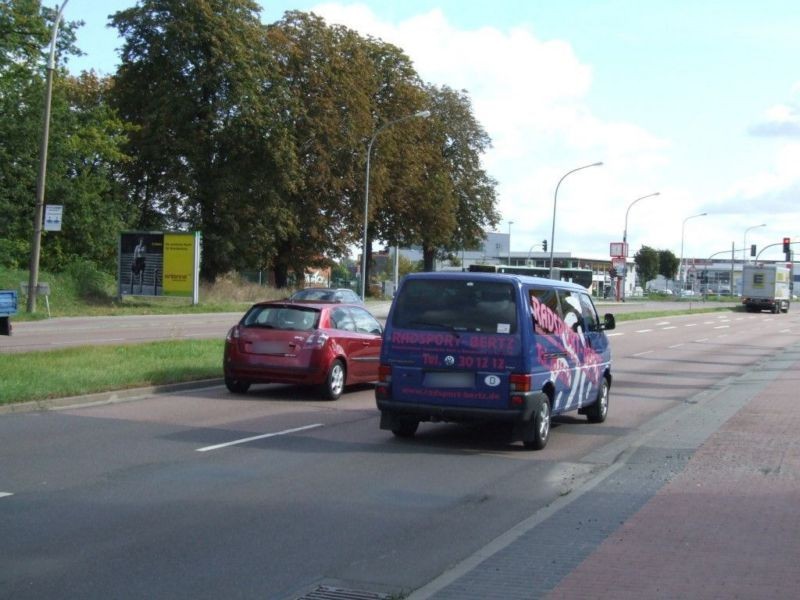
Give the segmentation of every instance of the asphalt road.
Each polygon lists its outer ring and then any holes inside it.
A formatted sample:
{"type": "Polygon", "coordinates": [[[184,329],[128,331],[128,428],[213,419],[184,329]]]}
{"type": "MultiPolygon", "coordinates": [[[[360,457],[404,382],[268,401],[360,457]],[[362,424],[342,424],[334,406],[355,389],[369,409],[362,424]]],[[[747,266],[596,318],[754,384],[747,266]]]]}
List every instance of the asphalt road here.
{"type": "Polygon", "coordinates": [[[709,394],[736,387],[738,377],[755,367],[761,369],[800,339],[800,314],[783,315],[734,313],[674,317],[622,323],[611,333],[615,363],[609,420],[596,426],[577,416],[558,419],[546,450],[536,453],[508,443],[501,429],[424,423],[414,440],[400,440],[380,430],[371,387],[350,390],[337,402],[319,402],[311,392],[289,386],[254,386],[247,396],[233,396],[221,387],[146,397],[135,401],[42,412],[0,415],[0,533],[0,596],[12,598],[302,598],[322,585],[401,595],[416,590],[520,523],[587,484],[593,475],[611,466],[626,449],[642,443],[652,423],[668,411],[689,409],[709,394]]]}

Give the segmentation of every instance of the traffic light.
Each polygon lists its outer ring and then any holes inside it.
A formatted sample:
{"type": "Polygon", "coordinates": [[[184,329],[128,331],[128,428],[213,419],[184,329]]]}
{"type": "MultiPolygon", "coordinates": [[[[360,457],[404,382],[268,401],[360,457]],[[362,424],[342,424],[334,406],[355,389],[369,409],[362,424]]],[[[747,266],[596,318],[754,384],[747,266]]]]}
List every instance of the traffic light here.
{"type": "Polygon", "coordinates": [[[750,255],[751,257],[755,257],[756,255],[756,245],[754,244],[752,244],[750,250],[750,255]]]}
{"type": "Polygon", "coordinates": [[[548,244],[546,239],[545,238],[542,242],[542,248],[545,253],[547,250],[547,246],[548,244]]]}
{"type": "Polygon", "coordinates": [[[783,252],[785,253],[789,253],[790,251],[790,238],[788,237],[784,237],[783,240],[783,252]]]}

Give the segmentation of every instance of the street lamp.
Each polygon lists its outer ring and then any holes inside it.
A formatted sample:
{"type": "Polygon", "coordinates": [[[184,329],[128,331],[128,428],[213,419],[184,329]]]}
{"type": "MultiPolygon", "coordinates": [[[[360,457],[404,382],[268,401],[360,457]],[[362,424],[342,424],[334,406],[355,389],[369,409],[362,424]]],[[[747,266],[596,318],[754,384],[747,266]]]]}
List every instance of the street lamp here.
{"type": "Polygon", "coordinates": [[[679,264],[679,278],[681,286],[679,295],[682,296],[684,289],[683,257],[686,222],[691,219],[704,216],[707,216],[707,212],[694,215],[690,216],[684,219],[682,226],[681,245],[681,252],[679,264]]]}
{"type": "Polygon", "coordinates": [[[750,230],[766,226],[766,224],[761,224],[752,226],[745,229],[743,239],[743,250],[742,248],[743,256],[743,266],[747,262],[749,262],[746,257],[747,250],[747,246],[746,242],[747,234],[750,230]]]}
{"type": "MultiPolygon", "coordinates": [[[[627,232],[628,218],[629,212],[632,206],[641,200],[652,197],[660,195],[660,192],[656,192],[638,198],[631,202],[628,207],[626,211],[625,218],[625,222],[623,236],[623,251],[625,252],[625,256],[627,259],[627,232]]],[[[625,285],[623,282],[621,293],[622,300],[624,301],[625,297],[625,285]]]]}
{"type": "Polygon", "coordinates": [[[550,243],[549,272],[549,278],[553,279],[554,243],[554,237],[558,190],[563,180],[571,174],[584,169],[597,166],[602,166],[603,162],[596,162],[591,164],[582,166],[572,170],[563,175],[557,184],[554,195],[554,201],[550,243]]]}
{"type": "Polygon", "coordinates": [[[430,111],[424,110],[385,123],[376,130],[372,136],[368,145],[366,164],[365,189],[364,217],[363,240],[362,248],[361,293],[362,299],[366,300],[367,253],[368,233],[368,216],[369,194],[370,166],[370,160],[372,147],[378,135],[387,128],[400,122],[417,117],[426,118],[431,115],[430,111]]]}
{"type": "Polygon", "coordinates": [[[64,10],[68,0],[64,0],[55,18],[51,36],[50,51],[47,67],[43,122],[43,131],[40,146],[40,161],[36,187],[36,200],[30,261],[27,306],[27,313],[35,312],[36,304],[36,297],[40,256],[42,227],[47,159],[53,78],[55,67],[55,54],[58,29],[64,10]]]}
{"type": "Polygon", "coordinates": [[[511,225],[515,222],[509,219],[508,224],[508,263],[510,267],[511,265],[511,225]]]}

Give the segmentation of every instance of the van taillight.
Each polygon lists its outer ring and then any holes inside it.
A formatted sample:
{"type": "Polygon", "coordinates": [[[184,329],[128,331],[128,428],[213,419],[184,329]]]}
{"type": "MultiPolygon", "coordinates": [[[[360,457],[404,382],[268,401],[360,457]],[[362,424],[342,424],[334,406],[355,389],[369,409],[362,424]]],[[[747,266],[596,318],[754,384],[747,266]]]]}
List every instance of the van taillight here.
{"type": "Polygon", "coordinates": [[[380,364],[378,370],[378,378],[379,382],[384,383],[391,383],[392,377],[391,378],[392,371],[391,366],[386,364],[380,364]]]}
{"type": "Polygon", "coordinates": [[[532,376],[529,374],[518,374],[512,373],[509,378],[511,392],[530,392],[532,388],[532,376]]]}

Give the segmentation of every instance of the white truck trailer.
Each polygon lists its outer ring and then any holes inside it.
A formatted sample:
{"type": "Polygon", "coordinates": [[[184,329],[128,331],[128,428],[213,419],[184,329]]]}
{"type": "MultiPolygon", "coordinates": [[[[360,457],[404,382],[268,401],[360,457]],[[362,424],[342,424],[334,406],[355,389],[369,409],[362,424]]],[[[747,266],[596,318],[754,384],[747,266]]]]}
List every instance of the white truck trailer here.
{"type": "Polygon", "coordinates": [[[755,312],[765,310],[769,310],[774,313],[782,312],[786,313],[789,309],[791,296],[791,270],[787,267],[776,265],[744,265],[743,276],[742,302],[748,312],[755,312]]]}

